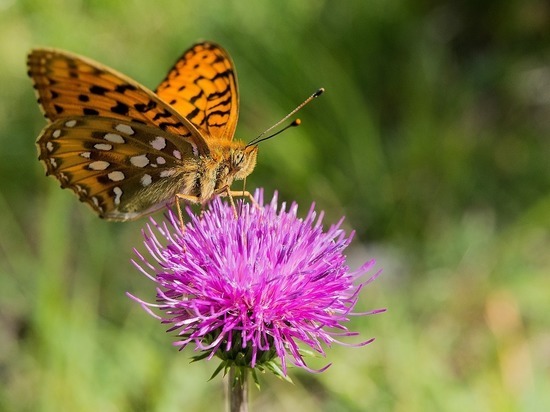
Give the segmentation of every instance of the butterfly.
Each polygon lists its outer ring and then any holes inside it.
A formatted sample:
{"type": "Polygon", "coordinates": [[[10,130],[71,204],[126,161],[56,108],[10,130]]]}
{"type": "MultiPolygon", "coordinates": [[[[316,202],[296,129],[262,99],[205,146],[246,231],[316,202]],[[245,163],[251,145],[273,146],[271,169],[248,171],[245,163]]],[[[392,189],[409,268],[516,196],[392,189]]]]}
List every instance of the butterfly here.
{"type": "Polygon", "coordinates": [[[230,56],[222,47],[211,42],[200,42],[189,48],[175,64],[154,92],[122,74],[90,59],[55,49],[33,49],[28,56],[28,73],[33,82],[41,109],[49,122],[37,139],[39,158],[45,166],[47,175],[52,175],[61,183],[61,187],[70,189],[102,218],[115,221],[133,220],[172,204],[179,198],[202,205],[217,194],[235,195],[246,192],[230,192],[233,180],[245,179],[255,168],[258,145],[233,140],[238,118],[239,100],[235,68],[230,56]]]}

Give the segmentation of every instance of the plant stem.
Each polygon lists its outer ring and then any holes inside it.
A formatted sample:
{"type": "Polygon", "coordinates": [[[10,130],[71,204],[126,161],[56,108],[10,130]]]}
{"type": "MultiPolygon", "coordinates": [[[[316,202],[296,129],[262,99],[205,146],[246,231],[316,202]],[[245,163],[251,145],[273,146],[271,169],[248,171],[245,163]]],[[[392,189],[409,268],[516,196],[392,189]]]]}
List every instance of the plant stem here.
{"type": "Polygon", "coordinates": [[[233,367],[230,368],[228,379],[226,381],[225,393],[226,397],[226,412],[248,412],[248,370],[244,368],[233,367]]]}

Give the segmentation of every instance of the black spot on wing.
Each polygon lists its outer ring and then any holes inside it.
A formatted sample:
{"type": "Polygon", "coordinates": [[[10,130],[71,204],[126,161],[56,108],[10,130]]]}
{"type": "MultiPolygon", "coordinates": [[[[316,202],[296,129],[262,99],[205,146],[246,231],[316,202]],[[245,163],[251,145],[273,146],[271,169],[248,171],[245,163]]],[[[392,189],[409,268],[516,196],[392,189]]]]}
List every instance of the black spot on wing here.
{"type": "Polygon", "coordinates": [[[188,119],[192,119],[197,116],[200,112],[201,111],[197,108],[196,108],[192,111],[186,116],[188,119]]]}
{"type": "Polygon", "coordinates": [[[151,100],[146,104],[140,103],[134,104],[134,107],[138,112],[143,113],[144,113],[153,109],[157,106],[157,103],[156,102],[151,100]]]}
{"type": "MultiPolygon", "coordinates": [[[[227,87],[225,89],[219,92],[214,92],[209,94],[209,100],[213,100],[219,98],[220,98],[230,93],[230,89],[231,88],[227,87]]],[[[227,99],[219,103],[220,104],[225,103],[223,104],[227,104],[231,102],[231,97],[232,96],[228,95],[227,99]]]]}
{"type": "Polygon", "coordinates": [[[105,185],[112,183],[112,181],[107,177],[109,176],[105,174],[101,174],[97,176],[96,179],[98,182],[99,183],[105,185]]]}
{"type": "Polygon", "coordinates": [[[204,96],[204,91],[203,93],[202,88],[199,93],[194,96],[192,96],[189,100],[190,103],[193,104],[200,98],[203,96],[204,96]]]}
{"type": "MultiPolygon", "coordinates": [[[[184,126],[183,125],[181,122],[172,123],[168,122],[163,122],[159,123],[158,127],[163,130],[166,131],[168,127],[180,128],[184,126]]],[[[191,135],[191,133],[186,133],[188,134],[182,135],[186,137],[191,135]]]]}
{"type": "Polygon", "coordinates": [[[86,115],[99,115],[99,112],[97,110],[89,108],[84,108],[83,110],[83,114],[86,115]]]}
{"type": "Polygon", "coordinates": [[[129,110],[128,104],[127,106],[126,104],[119,102],[117,102],[117,104],[109,109],[113,112],[122,115],[127,115],[129,110]]]}
{"type": "Polygon", "coordinates": [[[124,94],[127,91],[134,91],[138,89],[134,86],[129,84],[124,84],[122,85],[117,85],[115,89],[116,92],[124,94]]]}
{"type": "Polygon", "coordinates": [[[98,85],[94,85],[89,88],[89,90],[90,92],[97,95],[103,95],[110,90],[108,89],[98,85]]]}
{"type": "Polygon", "coordinates": [[[153,119],[153,121],[156,121],[160,119],[161,118],[168,118],[172,116],[172,114],[165,109],[162,112],[156,113],[153,119]]]}

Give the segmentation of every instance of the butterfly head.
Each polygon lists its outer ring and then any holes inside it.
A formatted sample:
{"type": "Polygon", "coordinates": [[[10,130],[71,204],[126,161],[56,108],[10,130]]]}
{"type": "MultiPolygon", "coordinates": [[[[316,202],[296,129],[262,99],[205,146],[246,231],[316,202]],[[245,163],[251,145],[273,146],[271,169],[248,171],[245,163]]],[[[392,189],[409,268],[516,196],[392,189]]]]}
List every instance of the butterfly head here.
{"type": "Polygon", "coordinates": [[[214,194],[224,192],[229,188],[235,180],[243,180],[253,171],[256,163],[258,146],[245,146],[243,142],[237,141],[230,142],[222,141],[218,144],[211,144],[209,156],[201,157],[202,165],[199,165],[197,192],[191,195],[198,197],[199,202],[203,203],[211,199],[214,194]]]}
{"type": "Polygon", "coordinates": [[[241,180],[245,178],[253,171],[256,164],[258,148],[258,145],[248,146],[241,148],[237,148],[232,150],[230,158],[231,168],[234,174],[234,179],[241,180]]]}

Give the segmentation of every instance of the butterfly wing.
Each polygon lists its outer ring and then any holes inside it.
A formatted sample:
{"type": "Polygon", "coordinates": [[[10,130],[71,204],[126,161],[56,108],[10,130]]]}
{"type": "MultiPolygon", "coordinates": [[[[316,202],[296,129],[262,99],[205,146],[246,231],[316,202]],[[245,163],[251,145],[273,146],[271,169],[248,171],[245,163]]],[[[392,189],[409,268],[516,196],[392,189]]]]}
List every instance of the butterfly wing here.
{"type": "Polygon", "coordinates": [[[175,64],[156,90],[159,97],[169,104],[192,123],[200,130],[203,130],[206,135],[221,139],[232,140],[234,135],[238,119],[239,101],[236,74],[232,60],[226,51],[220,46],[210,42],[204,42],[191,46],[175,64]]]}
{"type": "Polygon", "coordinates": [[[38,97],[38,101],[46,118],[52,121],[70,116],[101,116],[128,121],[140,122],[148,124],[192,142],[203,153],[208,153],[208,145],[196,127],[152,92],[137,82],[95,61],[63,51],[51,49],[35,49],[28,55],[28,73],[33,81],[38,97]]]}
{"type": "Polygon", "coordinates": [[[82,201],[87,203],[102,217],[113,220],[131,220],[158,209],[173,201],[175,193],[193,194],[192,170],[199,156],[209,154],[209,146],[197,128],[147,88],[117,72],[91,60],[62,51],[43,49],[32,50],[28,57],[28,69],[38,95],[38,99],[46,118],[52,122],[43,131],[37,142],[40,160],[45,164],[48,174],[54,175],[64,187],[72,189],[82,201]]]}
{"type": "Polygon", "coordinates": [[[196,148],[184,139],[174,139],[172,135],[157,128],[140,123],[98,116],[69,116],[55,121],[44,129],[37,143],[40,150],[40,158],[46,166],[47,174],[53,175],[61,182],[61,186],[73,190],[80,200],[88,204],[103,218],[120,221],[131,220],[159,209],[172,202],[177,192],[193,193],[196,173],[196,148]]]}

